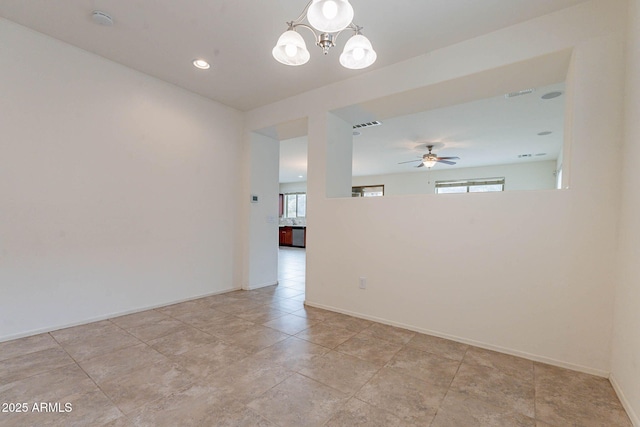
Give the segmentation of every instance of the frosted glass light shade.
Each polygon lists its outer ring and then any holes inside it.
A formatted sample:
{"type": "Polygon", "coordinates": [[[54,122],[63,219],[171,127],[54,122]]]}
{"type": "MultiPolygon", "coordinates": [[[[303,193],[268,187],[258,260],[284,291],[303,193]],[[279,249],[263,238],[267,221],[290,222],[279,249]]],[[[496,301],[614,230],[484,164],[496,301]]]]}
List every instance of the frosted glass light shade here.
{"type": "Polygon", "coordinates": [[[374,63],[377,58],[376,52],[374,51],[370,42],[366,37],[360,34],[356,34],[349,39],[345,45],[343,52],[340,56],[340,62],[345,68],[354,69],[362,69],[367,67],[374,63]]]}
{"type": "Polygon", "coordinates": [[[348,0],[313,0],[307,12],[307,18],[310,24],[319,31],[328,33],[337,32],[343,30],[352,22],[354,15],[354,10],[348,0]]]}
{"type": "Polygon", "coordinates": [[[276,45],[272,50],[272,54],[276,60],[285,65],[296,66],[302,65],[308,62],[310,57],[310,54],[306,48],[305,42],[300,34],[292,30],[288,30],[281,35],[276,45]]]}
{"type": "Polygon", "coordinates": [[[423,161],[424,166],[427,166],[425,167],[430,168],[434,166],[437,162],[438,161],[432,160],[425,160],[427,161],[423,161]]]}

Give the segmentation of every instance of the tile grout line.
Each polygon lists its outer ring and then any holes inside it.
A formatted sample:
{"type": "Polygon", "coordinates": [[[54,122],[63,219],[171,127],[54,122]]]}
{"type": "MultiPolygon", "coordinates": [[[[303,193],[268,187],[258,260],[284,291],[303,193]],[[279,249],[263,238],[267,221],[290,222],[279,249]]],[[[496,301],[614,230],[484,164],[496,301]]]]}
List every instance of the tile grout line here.
{"type": "MultiPolygon", "coordinates": [[[[74,362],[94,384],[100,391],[120,412],[129,421],[129,414],[125,413],[122,408],[113,401],[109,395],[102,388],[80,364],[51,334],[52,339],[65,351],[74,362]]],[[[86,359],[89,360],[107,355],[131,347],[142,344],[156,351],[169,359],[169,357],[160,352],[148,343],[132,334],[124,328],[109,319],[105,320],[109,322],[134,338],[140,342],[138,343],[119,348],[113,351],[86,359]]],[[[196,380],[194,380],[182,388],[171,393],[167,396],[162,396],[150,402],[148,402],[134,409],[135,410],[139,409],[145,406],[150,405],[158,401],[174,394],[185,390],[194,384],[196,380]]],[[[171,360],[170,363],[175,364],[171,360]]],[[[179,321],[181,319],[175,319],[179,321]]],[[[167,334],[166,336],[171,334],[167,334]]]]}
{"type": "MultiPolygon", "coordinates": [[[[378,375],[395,357],[401,350],[407,347],[406,343],[401,346],[401,348],[395,352],[391,359],[377,369],[373,375],[364,383],[350,396],[349,400],[355,399],[365,404],[389,414],[390,414],[399,419],[402,420],[399,416],[389,411],[384,408],[380,408],[372,403],[366,401],[358,398],[356,395],[378,375]]],[[[361,360],[365,360],[355,356],[347,354],[349,356],[354,357],[361,360]]],[[[341,354],[346,354],[340,351],[333,349],[341,354]]],[[[364,329],[364,330],[368,329],[371,325],[369,327],[364,329]]],[[[370,363],[372,362],[366,361],[370,363]]]]}
{"type": "MultiPolygon", "coordinates": [[[[55,342],[58,347],[47,348],[23,354],[19,354],[6,359],[1,360],[0,364],[9,360],[16,358],[20,358],[53,349],[59,348],[65,352],[73,360],[67,364],[57,367],[50,368],[40,372],[36,372],[32,374],[16,379],[10,381],[5,383],[0,383],[0,385],[5,385],[10,384],[28,379],[40,375],[44,374],[72,365],[76,362],[62,346],[51,335],[51,337],[55,342]]],[[[45,334],[49,335],[50,331],[45,334]]]]}
{"type": "MultiPolygon", "coordinates": [[[[337,413],[352,399],[355,399],[397,417],[396,415],[389,412],[381,408],[379,408],[361,400],[356,397],[357,393],[386,366],[386,364],[378,368],[368,380],[361,386],[352,393],[347,393],[332,386],[318,379],[306,375],[299,371],[303,368],[293,371],[293,372],[310,380],[318,383],[329,388],[338,392],[346,396],[345,402],[341,404],[338,410],[324,421],[321,425],[326,425],[335,415],[337,413]]],[[[328,352],[322,355],[313,358],[320,358],[332,351],[334,351],[340,354],[355,358],[366,362],[371,364],[371,362],[358,357],[341,352],[336,349],[340,344],[334,348],[328,347],[308,341],[306,341],[312,344],[320,346],[329,350],[328,352]]],[[[395,356],[403,347],[393,354],[395,358],[395,356]]],[[[369,328],[372,325],[370,325],[363,329],[363,331],[369,328]]],[[[321,321],[315,324],[320,324],[325,321],[321,321]]],[[[344,341],[345,342],[354,337],[352,337],[344,341]]],[[[302,339],[297,337],[295,338],[302,339]]]]}
{"type": "Polygon", "coordinates": [[[450,382],[448,386],[447,385],[447,390],[442,398],[439,403],[431,423],[432,425],[435,420],[439,412],[444,401],[451,391],[451,387],[462,365],[464,360],[466,357],[470,347],[468,345],[463,356],[460,360],[456,369],[456,371],[452,377],[450,382]]]}
{"type": "MultiPolygon", "coordinates": [[[[296,370],[291,370],[292,374],[264,392],[254,399],[252,401],[267,393],[271,390],[284,382],[296,374],[336,391],[346,396],[345,401],[336,412],[338,412],[347,404],[350,399],[355,398],[355,394],[359,391],[359,389],[350,394],[336,388],[317,379],[308,376],[299,371],[305,368],[301,368],[296,370]]],[[[317,345],[330,351],[314,358],[320,358],[332,351],[338,351],[329,347],[314,343],[310,341],[304,340],[314,345],[317,345]]],[[[324,425],[332,419],[335,414],[332,414],[321,424],[324,425]]],[[[316,325],[324,323],[324,320],[313,323],[316,325]]],[[[287,370],[290,370],[282,365],[276,362],[278,365],[287,370]]],[[[302,339],[294,335],[290,335],[289,338],[293,337],[295,338],[302,339]]],[[[277,344],[277,343],[272,344],[272,345],[264,348],[269,348],[277,344]]],[[[269,419],[261,413],[259,413],[262,417],[269,419]]],[[[309,328],[307,328],[297,333],[300,333],[309,328]]],[[[382,366],[372,377],[381,369],[382,369],[382,366]]],[[[263,348],[259,351],[265,350],[263,348]]],[[[344,352],[339,354],[345,354],[344,352]]],[[[353,357],[355,356],[347,355],[353,357]]]]}
{"type": "Polygon", "coordinates": [[[91,376],[80,364],[52,334],[51,337],[67,354],[74,362],[75,364],[87,377],[105,397],[122,415],[124,417],[128,419],[127,415],[124,412],[111,398],[100,386],[91,376]]]}

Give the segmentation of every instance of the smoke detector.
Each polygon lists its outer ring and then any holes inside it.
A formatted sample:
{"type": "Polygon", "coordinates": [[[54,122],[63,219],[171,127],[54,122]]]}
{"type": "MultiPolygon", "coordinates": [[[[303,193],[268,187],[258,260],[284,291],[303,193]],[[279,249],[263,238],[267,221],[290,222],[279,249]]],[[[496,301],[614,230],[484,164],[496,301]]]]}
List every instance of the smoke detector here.
{"type": "Polygon", "coordinates": [[[113,19],[111,16],[104,12],[100,11],[93,11],[91,16],[94,23],[96,23],[100,25],[108,26],[112,26],[113,24],[113,19]]]}

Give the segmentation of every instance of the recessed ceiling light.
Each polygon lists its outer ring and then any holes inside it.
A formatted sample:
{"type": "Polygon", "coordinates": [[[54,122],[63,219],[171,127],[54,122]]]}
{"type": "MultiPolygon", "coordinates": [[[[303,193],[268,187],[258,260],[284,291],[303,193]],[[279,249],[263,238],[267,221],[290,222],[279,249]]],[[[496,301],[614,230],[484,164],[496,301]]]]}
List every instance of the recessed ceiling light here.
{"type": "Polygon", "coordinates": [[[361,132],[357,131],[353,131],[353,136],[360,136],[361,134],[361,132]]]}
{"type": "Polygon", "coordinates": [[[544,136],[552,134],[552,132],[550,131],[544,131],[539,133],[536,135],[543,136],[544,136]]]}
{"type": "Polygon", "coordinates": [[[206,61],[202,59],[196,59],[191,63],[197,68],[205,70],[210,68],[210,64],[206,61]]]}
{"type": "Polygon", "coordinates": [[[541,98],[546,100],[551,99],[558,97],[562,95],[562,92],[558,91],[553,91],[555,92],[550,92],[543,95],[541,98]]]}
{"type": "Polygon", "coordinates": [[[304,176],[303,175],[299,175],[298,178],[304,178],[304,176]]]}
{"type": "Polygon", "coordinates": [[[528,154],[522,154],[518,155],[518,158],[527,158],[532,157],[532,154],[526,153],[528,154]]]}
{"type": "Polygon", "coordinates": [[[539,153],[535,154],[535,156],[544,156],[548,154],[546,153],[539,153]]]}

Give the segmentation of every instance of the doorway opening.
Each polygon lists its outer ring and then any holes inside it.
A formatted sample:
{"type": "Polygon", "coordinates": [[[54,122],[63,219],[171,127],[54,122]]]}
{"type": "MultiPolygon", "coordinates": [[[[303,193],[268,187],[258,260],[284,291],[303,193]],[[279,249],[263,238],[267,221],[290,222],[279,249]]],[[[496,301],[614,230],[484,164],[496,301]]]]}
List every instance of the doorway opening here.
{"type": "Polygon", "coordinates": [[[294,300],[304,302],[305,296],[306,260],[306,252],[305,248],[287,247],[280,247],[278,253],[278,284],[279,290],[279,294],[294,300]]]}
{"type": "Polygon", "coordinates": [[[307,218],[307,135],[280,140],[279,173],[279,231],[278,282],[280,286],[292,290],[288,293],[300,293],[294,297],[304,301],[306,268],[307,218]]]}
{"type": "Polygon", "coordinates": [[[246,279],[243,287],[248,290],[281,284],[288,297],[298,297],[304,299],[306,267],[305,247],[309,244],[306,235],[307,218],[306,199],[307,152],[307,117],[289,122],[250,132],[249,190],[251,197],[249,206],[248,253],[245,269],[246,279]]]}

